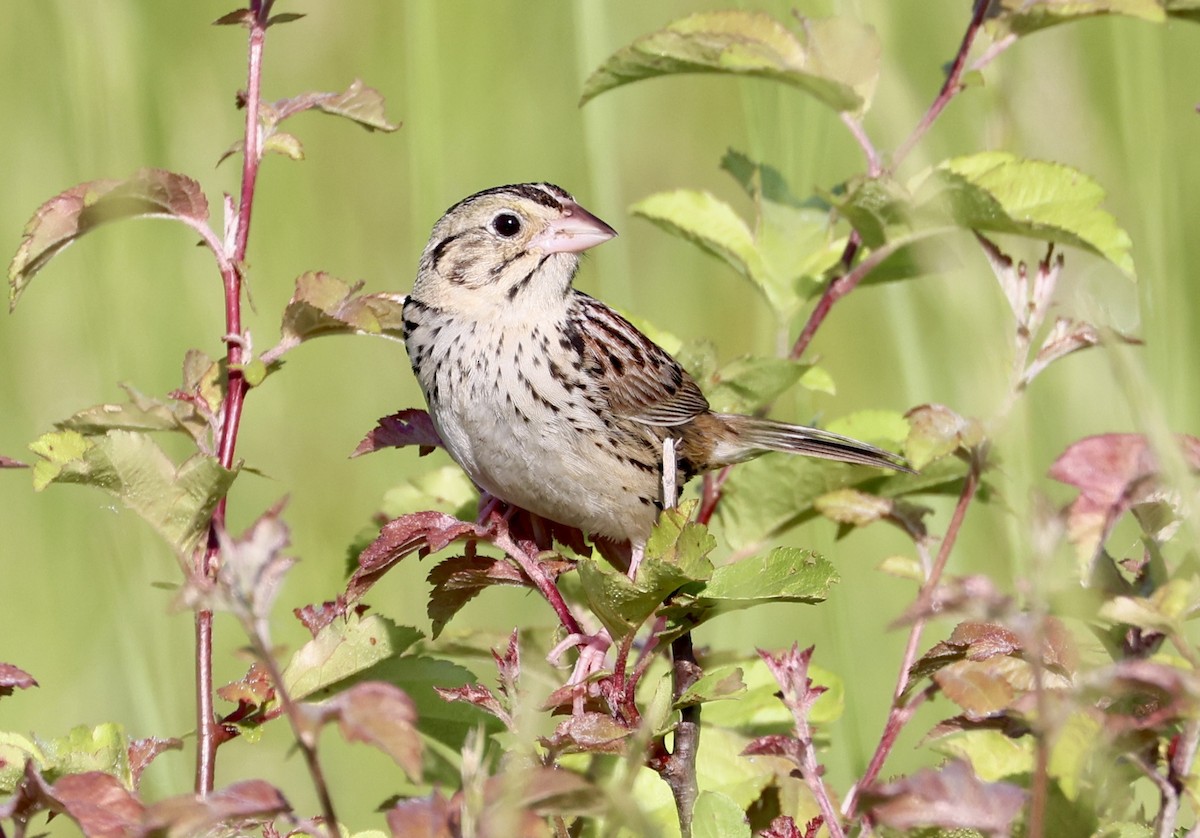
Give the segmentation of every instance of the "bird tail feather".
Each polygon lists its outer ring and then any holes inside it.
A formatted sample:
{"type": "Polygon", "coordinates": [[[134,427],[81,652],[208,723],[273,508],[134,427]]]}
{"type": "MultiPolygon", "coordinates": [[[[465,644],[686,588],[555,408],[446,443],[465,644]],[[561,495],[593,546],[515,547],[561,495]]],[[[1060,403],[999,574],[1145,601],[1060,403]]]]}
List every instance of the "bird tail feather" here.
{"type": "Polygon", "coordinates": [[[855,464],[886,468],[909,473],[914,472],[901,456],[861,441],[824,430],[742,415],[720,414],[719,418],[734,432],[732,442],[727,442],[714,454],[717,459],[731,462],[739,462],[769,451],[791,453],[855,464]]]}

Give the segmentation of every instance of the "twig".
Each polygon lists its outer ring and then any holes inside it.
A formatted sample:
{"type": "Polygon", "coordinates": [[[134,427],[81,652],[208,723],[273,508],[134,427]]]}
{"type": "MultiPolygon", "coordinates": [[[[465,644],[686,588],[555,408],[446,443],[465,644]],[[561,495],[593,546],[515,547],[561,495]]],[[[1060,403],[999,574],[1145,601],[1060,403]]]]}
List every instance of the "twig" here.
{"type": "MultiPolygon", "coordinates": [[[[869,176],[877,177],[895,169],[908,155],[929,129],[946,106],[964,87],[961,81],[971,47],[982,25],[990,0],[975,0],[972,16],[942,88],[917,125],[892,156],[888,167],[883,167],[878,153],[859,121],[849,114],[843,113],[842,119],[866,154],[869,176]]],[[[853,290],[859,283],[881,260],[874,261],[868,270],[849,269],[861,243],[856,232],[852,232],[842,262],[845,273],[830,280],[794,345],[789,356],[793,361],[801,357],[835,303],[853,290]]],[[[976,64],[981,67],[1000,53],[1008,44],[998,48],[1002,41],[994,45],[986,57],[988,61],[981,60],[976,64]]]]}
{"type": "MultiPolygon", "coordinates": [[[[248,53],[248,71],[243,171],[234,252],[218,258],[224,287],[226,321],[224,334],[237,336],[242,334],[241,313],[242,266],[245,261],[254,191],[262,152],[259,113],[263,51],[267,19],[273,0],[250,0],[251,15],[248,53]]],[[[201,610],[195,615],[197,744],[195,792],[204,797],[214,789],[216,750],[222,740],[213,709],[212,650],[212,612],[201,610]]],[[[227,342],[227,389],[220,416],[217,455],[221,466],[228,469],[233,465],[241,413],[247,387],[240,366],[244,361],[241,341],[231,340],[227,342]]],[[[222,497],[214,509],[207,546],[199,558],[197,571],[206,578],[213,578],[218,550],[216,532],[225,523],[227,499],[222,497]]]]}
{"type": "MultiPolygon", "coordinates": [[[[926,620],[919,616],[911,626],[894,693],[893,703],[881,738],[864,774],[848,793],[842,805],[842,813],[848,817],[854,810],[862,790],[872,784],[878,776],[900,730],[910,717],[918,699],[904,703],[903,697],[909,686],[909,674],[916,657],[926,620]]],[[[932,568],[918,597],[918,601],[929,599],[936,590],[962,525],[967,510],[977,493],[986,451],[975,450],[971,452],[969,468],[951,519],[932,568]]]]}
{"type": "Polygon", "coordinates": [[[889,169],[894,169],[904,160],[948,104],[963,88],[961,80],[966,64],[967,56],[980,29],[991,0],[975,0],[972,16],[945,81],[937,96],[915,128],[899,147],[892,156],[889,169]]]}

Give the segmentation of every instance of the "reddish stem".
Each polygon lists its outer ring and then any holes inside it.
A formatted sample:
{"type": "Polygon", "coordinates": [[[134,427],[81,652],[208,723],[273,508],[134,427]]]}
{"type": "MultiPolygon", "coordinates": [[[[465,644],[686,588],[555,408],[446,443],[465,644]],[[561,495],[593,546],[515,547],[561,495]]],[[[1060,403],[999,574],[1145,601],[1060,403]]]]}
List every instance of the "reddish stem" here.
{"type": "MultiPolygon", "coordinates": [[[[970,49],[982,25],[990,0],[975,0],[972,16],[942,88],[917,125],[892,156],[890,164],[886,169],[880,167],[878,155],[859,122],[843,114],[843,119],[868,157],[869,176],[878,176],[895,169],[909,154],[951,100],[964,87],[961,81],[970,49]]],[[[842,262],[844,273],[831,279],[794,345],[789,357],[795,360],[801,357],[835,303],[852,291],[869,272],[850,268],[861,242],[856,232],[852,232],[842,262]]]]}
{"type": "MultiPolygon", "coordinates": [[[[919,616],[911,626],[894,693],[894,700],[879,743],[862,777],[850,791],[843,803],[842,810],[846,816],[852,813],[862,790],[875,781],[894,745],[899,732],[910,718],[917,705],[927,697],[924,693],[907,702],[902,699],[909,686],[909,674],[916,658],[926,620],[919,616]]],[[[929,599],[934,593],[939,583],[969,507],[977,493],[985,455],[984,451],[977,450],[971,452],[968,472],[954,511],[933,566],[918,597],[918,602],[929,599]]]]}
{"type": "MultiPolygon", "coordinates": [[[[242,266],[245,261],[254,192],[261,155],[261,134],[259,128],[259,112],[262,64],[266,19],[271,2],[262,0],[251,0],[252,19],[250,27],[243,171],[234,252],[219,260],[224,285],[227,353],[227,389],[220,416],[217,455],[221,466],[229,470],[233,466],[240,419],[247,387],[240,366],[243,362],[241,311],[242,266]]],[[[201,797],[211,793],[214,787],[216,750],[221,740],[213,706],[212,653],[212,612],[199,611],[195,620],[196,666],[197,748],[195,790],[201,797]]],[[[214,510],[207,547],[200,558],[198,572],[210,578],[214,575],[218,546],[214,533],[225,524],[227,499],[222,497],[214,510]]]]}

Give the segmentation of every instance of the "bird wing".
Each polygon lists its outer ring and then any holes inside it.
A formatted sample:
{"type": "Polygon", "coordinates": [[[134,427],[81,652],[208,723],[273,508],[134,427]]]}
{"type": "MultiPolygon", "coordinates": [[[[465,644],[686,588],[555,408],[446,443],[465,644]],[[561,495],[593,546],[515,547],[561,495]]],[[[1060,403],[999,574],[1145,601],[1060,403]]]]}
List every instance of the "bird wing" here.
{"type": "Polygon", "coordinates": [[[670,355],[617,313],[595,299],[578,292],[577,321],[584,350],[585,366],[601,379],[600,389],[606,394],[610,409],[615,415],[647,425],[666,427],[681,425],[709,411],[709,403],[694,380],[670,355]]]}

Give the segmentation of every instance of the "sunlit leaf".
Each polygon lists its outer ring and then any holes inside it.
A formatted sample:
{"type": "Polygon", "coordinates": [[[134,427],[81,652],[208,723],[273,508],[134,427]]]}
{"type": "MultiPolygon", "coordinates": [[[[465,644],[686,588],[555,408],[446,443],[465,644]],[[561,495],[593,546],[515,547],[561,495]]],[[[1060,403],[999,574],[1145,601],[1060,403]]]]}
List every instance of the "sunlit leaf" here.
{"type": "Polygon", "coordinates": [[[1135,275],[1130,239],[1111,214],[1099,207],[1106,193],[1095,181],[1076,169],[1060,164],[1019,158],[1007,152],[991,151],[947,160],[938,165],[918,191],[922,205],[922,214],[935,222],[939,217],[972,230],[1012,234],[1081,247],[1110,261],[1131,278],[1135,275]]]}
{"type": "Polygon", "coordinates": [[[0,697],[12,695],[15,689],[27,689],[38,686],[37,681],[25,671],[9,663],[0,662],[0,697]]]}
{"type": "Polygon", "coordinates": [[[643,79],[682,73],[725,73],[777,80],[805,91],[836,110],[843,111],[861,109],[871,97],[878,72],[880,47],[876,34],[869,29],[847,19],[803,20],[803,31],[796,34],[765,13],[742,11],[701,12],[675,21],[663,29],[638,39],[609,57],[585,82],[581,104],[614,87],[643,79]]]}
{"type": "Polygon", "coordinates": [[[399,655],[420,638],[420,633],[412,628],[396,625],[386,618],[374,614],[361,617],[351,614],[344,619],[335,621],[320,631],[317,636],[296,651],[283,672],[283,682],[294,699],[301,699],[368,670],[380,662],[399,655]]]}
{"type": "Polygon", "coordinates": [[[999,38],[1007,34],[1025,35],[1053,25],[1101,15],[1122,15],[1158,23],[1165,22],[1164,0],[999,0],[989,7],[987,25],[995,37],[999,38]]]}
{"type": "Polygon", "coordinates": [[[29,447],[42,458],[34,467],[35,488],[41,489],[50,483],[70,483],[94,486],[108,492],[141,517],[181,555],[185,555],[207,529],[215,505],[227,492],[237,474],[237,469],[226,470],[212,457],[193,455],[177,467],[148,435],[113,429],[102,436],[86,437],[68,429],[44,435],[29,447]]]}
{"type": "Polygon", "coordinates": [[[831,586],[840,579],[832,565],[813,551],[779,546],[766,554],[747,558],[717,567],[699,594],[702,601],[726,608],[747,607],[753,603],[766,601],[815,603],[827,599],[831,586]]]}
{"type": "Polygon", "coordinates": [[[40,207],[26,225],[21,243],[9,267],[10,293],[10,309],[14,308],[19,297],[34,275],[62,250],[86,233],[107,222],[131,218],[173,218],[198,231],[208,232],[208,204],[199,183],[185,176],[158,169],[142,169],[126,180],[98,180],[77,185],[52,198],[40,207]]]}
{"type": "Polygon", "coordinates": [[[276,114],[276,121],[281,122],[288,117],[307,110],[315,110],[349,119],[372,131],[377,130],[392,132],[399,129],[400,125],[387,119],[384,108],[384,99],[378,90],[365,85],[361,80],[355,80],[345,91],[338,93],[310,92],[272,103],[271,107],[276,114]]]}
{"type": "Polygon", "coordinates": [[[396,340],[403,340],[402,312],[404,296],[390,293],[359,294],[363,283],[349,284],[324,272],[308,272],[297,278],[295,291],[284,312],[280,343],[262,355],[263,362],[270,364],[303,341],[327,335],[360,333],[387,337],[396,340]]]}
{"type": "Polygon", "coordinates": [[[747,692],[747,686],[743,680],[741,667],[724,666],[706,672],[686,689],[673,703],[676,708],[697,704],[727,699],[739,698],[747,692]]]}

